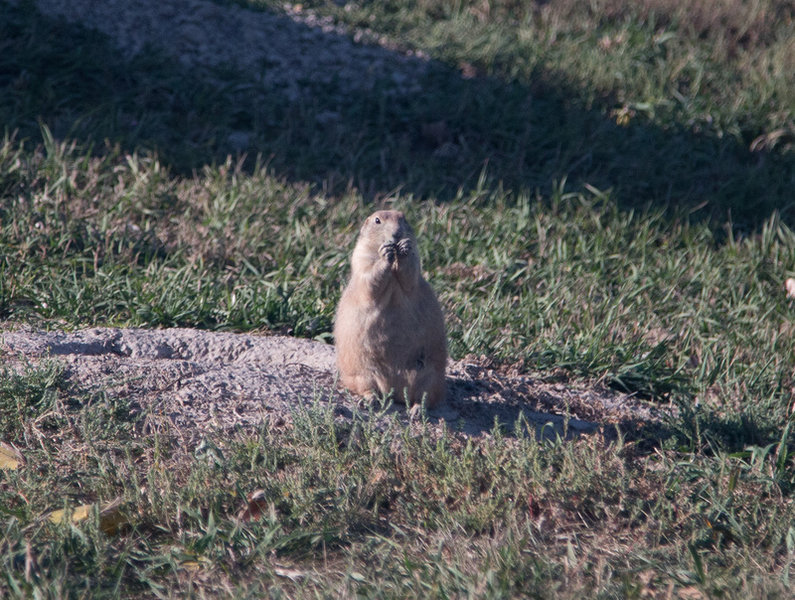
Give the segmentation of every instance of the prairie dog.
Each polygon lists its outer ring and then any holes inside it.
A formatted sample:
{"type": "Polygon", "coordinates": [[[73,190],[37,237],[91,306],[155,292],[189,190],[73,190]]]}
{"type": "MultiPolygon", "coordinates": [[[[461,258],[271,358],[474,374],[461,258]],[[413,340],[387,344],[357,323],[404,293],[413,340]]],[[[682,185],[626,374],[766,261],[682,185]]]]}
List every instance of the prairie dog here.
{"type": "Polygon", "coordinates": [[[423,278],[414,233],[401,211],[386,210],[373,213],[365,221],[360,231],[351,259],[351,278],[342,295],[335,318],[334,335],[337,354],[337,365],[343,385],[355,394],[366,395],[373,392],[385,395],[393,392],[395,401],[413,404],[425,401],[427,406],[432,407],[444,399],[447,352],[443,315],[436,296],[427,281],[423,278]]]}

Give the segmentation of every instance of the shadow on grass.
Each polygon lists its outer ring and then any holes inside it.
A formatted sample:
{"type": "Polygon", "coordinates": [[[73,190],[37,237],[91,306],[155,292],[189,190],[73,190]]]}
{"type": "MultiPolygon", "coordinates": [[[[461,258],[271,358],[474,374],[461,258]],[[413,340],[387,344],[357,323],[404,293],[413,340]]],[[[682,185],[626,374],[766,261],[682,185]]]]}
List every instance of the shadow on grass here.
{"type": "MultiPolygon", "coordinates": [[[[753,153],[735,140],[694,134],[683,129],[664,129],[639,122],[620,127],[599,110],[585,108],[576,91],[559,86],[554,73],[539,73],[532,87],[488,78],[464,78],[458,70],[414,58],[400,58],[411,85],[397,84],[387,71],[354,93],[335,87],[333,75],[324,82],[304,82],[298,95],[228,68],[196,69],[153,51],[128,60],[101,34],[43,16],[26,4],[16,8],[0,2],[0,117],[7,130],[36,143],[41,140],[40,123],[47,124],[57,139],[76,139],[97,151],[153,152],[176,173],[187,173],[235,154],[244,153],[246,169],[266,163],[274,174],[291,180],[316,182],[327,193],[339,193],[352,185],[374,202],[395,192],[444,200],[483,188],[484,176],[490,186],[499,183],[506,189],[547,190],[565,178],[571,191],[588,184],[601,190],[612,189],[612,197],[624,210],[650,205],[692,213],[697,218],[716,218],[719,225],[729,216],[739,228],[754,228],[777,209],[786,223],[795,226],[795,207],[791,196],[795,159],[792,154],[753,153]]],[[[288,30],[339,41],[337,33],[325,33],[280,16],[288,30]]],[[[372,52],[373,48],[351,45],[351,52],[372,52]]]]}

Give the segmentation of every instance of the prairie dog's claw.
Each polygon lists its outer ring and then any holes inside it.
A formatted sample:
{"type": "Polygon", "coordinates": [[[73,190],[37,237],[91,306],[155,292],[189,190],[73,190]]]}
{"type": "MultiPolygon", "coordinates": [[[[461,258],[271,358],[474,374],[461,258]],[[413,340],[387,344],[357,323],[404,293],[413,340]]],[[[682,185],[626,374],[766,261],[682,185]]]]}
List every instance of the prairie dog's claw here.
{"type": "Polygon", "coordinates": [[[396,256],[396,249],[395,244],[387,243],[382,245],[379,249],[379,254],[391,265],[394,261],[396,256]]]}
{"type": "Polygon", "coordinates": [[[412,248],[411,240],[408,238],[404,238],[399,241],[396,245],[397,251],[398,256],[407,256],[410,252],[412,248]]]}

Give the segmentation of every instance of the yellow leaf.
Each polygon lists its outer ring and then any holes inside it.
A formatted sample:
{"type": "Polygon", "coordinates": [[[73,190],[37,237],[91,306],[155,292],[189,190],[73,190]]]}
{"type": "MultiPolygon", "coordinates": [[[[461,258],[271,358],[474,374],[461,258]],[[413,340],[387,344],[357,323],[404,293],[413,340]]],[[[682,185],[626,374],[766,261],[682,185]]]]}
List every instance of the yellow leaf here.
{"type": "MultiPolygon", "coordinates": [[[[99,524],[100,528],[105,534],[110,535],[117,533],[120,529],[129,524],[127,519],[120,509],[122,500],[118,498],[106,504],[100,511],[99,516],[99,524]]],[[[63,523],[67,518],[67,513],[71,522],[76,524],[86,519],[90,515],[95,504],[85,504],[77,507],[70,513],[63,509],[61,509],[51,512],[48,516],[49,520],[54,523],[63,523]]]]}
{"type": "Polygon", "coordinates": [[[24,464],[24,457],[16,448],[11,445],[4,442],[0,442],[0,469],[12,470],[16,470],[20,465],[24,464]]]}
{"type": "Polygon", "coordinates": [[[198,556],[194,555],[196,560],[185,560],[180,563],[180,566],[184,569],[188,571],[194,572],[206,567],[212,566],[212,561],[204,556],[198,556]]]}
{"type": "Polygon", "coordinates": [[[180,564],[183,569],[194,572],[200,569],[201,567],[198,561],[186,561],[180,564]]]}
{"type": "Polygon", "coordinates": [[[57,524],[66,522],[68,515],[72,523],[79,523],[87,518],[94,504],[89,504],[85,505],[81,505],[77,507],[69,514],[66,509],[61,509],[51,512],[48,517],[50,521],[57,524]]]}

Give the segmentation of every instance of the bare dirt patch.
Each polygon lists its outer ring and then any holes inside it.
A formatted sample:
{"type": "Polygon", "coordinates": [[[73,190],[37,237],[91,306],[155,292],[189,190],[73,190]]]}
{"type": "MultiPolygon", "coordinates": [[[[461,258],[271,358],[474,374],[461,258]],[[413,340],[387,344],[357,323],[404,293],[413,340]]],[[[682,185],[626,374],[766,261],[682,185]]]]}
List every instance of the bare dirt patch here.
{"type": "MultiPolygon", "coordinates": [[[[327,94],[339,95],[341,102],[350,95],[369,91],[377,87],[387,94],[405,95],[421,91],[418,78],[427,72],[429,61],[421,52],[400,52],[370,30],[351,30],[327,17],[318,17],[310,11],[303,11],[300,4],[287,5],[287,14],[250,10],[231,3],[216,3],[210,0],[106,0],[102,2],[75,0],[67,4],[57,0],[36,0],[35,5],[42,14],[73,22],[106,34],[115,46],[127,56],[132,57],[152,48],[171,56],[188,68],[231,66],[248,75],[251,85],[281,90],[289,100],[294,101],[307,96],[310,90],[322,86],[327,94]]],[[[320,121],[333,121],[339,116],[330,113],[317,116],[320,121]]],[[[245,146],[242,139],[246,132],[238,132],[240,145],[245,146]]]]}
{"type": "MultiPolygon", "coordinates": [[[[0,361],[15,371],[48,360],[57,360],[64,368],[65,377],[78,394],[106,393],[128,400],[150,426],[166,425],[177,430],[186,441],[195,441],[208,432],[253,428],[289,423],[295,408],[315,402],[333,406],[336,418],[345,420],[371,411],[370,404],[338,388],[334,366],[334,348],[324,343],[290,337],[211,332],[191,329],[147,330],[143,329],[96,328],[72,332],[8,331],[0,334],[0,361]]],[[[510,374],[490,368],[484,361],[473,359],[448,362],[448,399],[426,415],[432,427],[474,436],[487,435],[497,422],[509,434],[522,416],[539,439],[612,430],[615,425],[659,419],[659,410],[629,396],[595,385],[544,382],[525,374],[510,374]]],[[[403,405],[396,405],[379,418],[396,417],[407,424],[412,417],[403,405]]]]}

